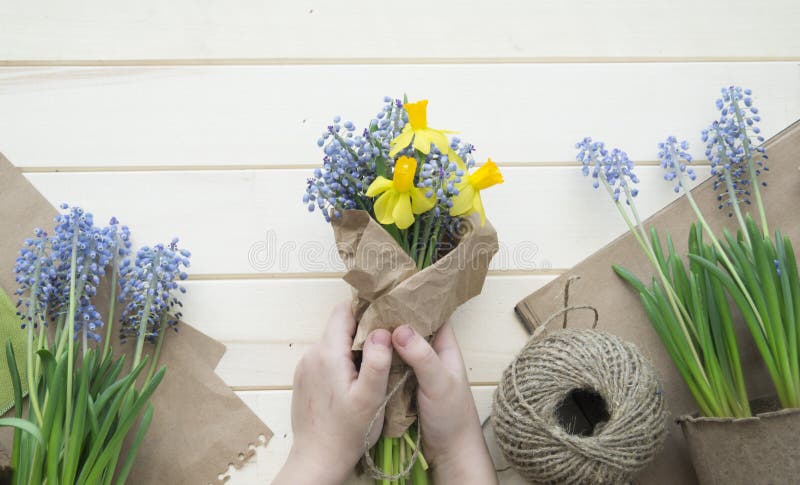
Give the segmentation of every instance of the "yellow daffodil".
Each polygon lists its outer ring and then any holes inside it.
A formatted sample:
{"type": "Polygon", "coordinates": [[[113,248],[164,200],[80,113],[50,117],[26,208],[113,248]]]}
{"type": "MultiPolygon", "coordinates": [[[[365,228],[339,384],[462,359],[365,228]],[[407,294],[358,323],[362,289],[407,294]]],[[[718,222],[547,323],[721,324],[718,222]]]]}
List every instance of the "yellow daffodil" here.
{"type": "Polygon", "coordinates": [[[406,229],[415,221],[414,214],[420,214],[433,208],[435,204],[435,197],[425,197],[423,190],[414,186],[414,180],[417,164],[417,159],[403,156],[396,161],[392,180],[379,176],[371,183],[367,190],[366,195],[372,198],[381,194],[374,204],[374,212],[377,219],[381,224],[394,224],[401,229],[406,229]]]}
{"type": "Polygon", "coordinates": [[[414,148],[425,154],[429,154],[431,145],[434,144],[442,153],[446,153],[449,148],[449,142],[445,133],[454,133],[446,130],[439,130],[428,127],[427,120],[427,100],[422,100],[417,102],[404,104],[404,108],[408,115],[408,122],[404,127],[400,134],[391,143],[390,156],[394,157],[398,153],[413,143],[414,148]]]}
{"type": "Polygon", "coordinates": [[[503,177],[497,165],[490,159],[472,174],[466,175],[466,168],[463,162],[454,152],[449,157],[456,162],[460,169],[464,170],[465,174],[461,182],[455,185],[459,193],[451,199],[453,204],[449,211],[451,216],[455,216],[466,215],[475,212],[479,213],[481,218],[481,226],[485,223],[486,218],[480,194],[480,191],[497,184],[503,183],[503,177]],[[455,158],[451,157],[455,154],[455,158]]]}

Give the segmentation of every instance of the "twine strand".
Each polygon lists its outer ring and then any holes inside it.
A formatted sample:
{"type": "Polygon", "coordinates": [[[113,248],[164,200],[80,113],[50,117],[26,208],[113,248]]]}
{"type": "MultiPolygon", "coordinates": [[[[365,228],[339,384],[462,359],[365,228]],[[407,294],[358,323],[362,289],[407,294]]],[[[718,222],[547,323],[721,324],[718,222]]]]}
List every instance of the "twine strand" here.
{"type": "Polygon", "coordinates": [[[418,431],[413,452],[407,463],[401,471],[397,474],[388,474],[384,472],[376,466],[370,452],[370,448],[369,437],[376,423],[380,417],[387,404],[395,394],[399,391],[409,378],[412,373],[411,369],[407,369],[401,378],[386,396],[372,418],[365,433],[363,445],[364,447],[364,452],[363,456],[367,471],[371,478],[378,480],[382,480],[395,481],[409,474],[419,454],[422,435],[422,428],[420,424],[418,427],[418,431]]]}

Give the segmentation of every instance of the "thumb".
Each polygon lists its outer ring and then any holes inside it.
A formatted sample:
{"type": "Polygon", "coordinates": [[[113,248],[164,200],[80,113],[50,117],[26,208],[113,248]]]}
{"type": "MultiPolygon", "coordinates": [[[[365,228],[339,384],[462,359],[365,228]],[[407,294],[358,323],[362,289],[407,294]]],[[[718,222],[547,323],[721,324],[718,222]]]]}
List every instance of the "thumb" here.
{"type": "Polygon", "coordinates": [[[370,333],[364,344],[361,365],[357,379],[353,385],[353,391],[365,402],[372,403],[376,406],[381,403],[386,393],[389,372],[391,365],[392,354],[390,333],[384,329],[376,329],[370,333]]]}
{"type": "Polygon", "coordinates": [[[408,365],[412,367],[417,378],[420,388],[424,394],[431,398],[435,398],[440,392],[446,392],[448,381],[447,371],[438,355],[427,341],[408,325],[403,325],[394,330],[392,337],[395,349],[400,356],[408,365]]]}

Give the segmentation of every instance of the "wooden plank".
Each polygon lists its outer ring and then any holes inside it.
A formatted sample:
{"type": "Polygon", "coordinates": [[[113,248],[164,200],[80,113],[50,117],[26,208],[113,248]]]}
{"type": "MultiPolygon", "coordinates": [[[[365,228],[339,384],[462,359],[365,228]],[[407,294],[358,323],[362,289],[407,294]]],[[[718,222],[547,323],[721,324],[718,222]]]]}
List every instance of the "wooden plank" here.
{"type": "MultiPolygon", "coordinates": [[[[348,298],[348,286],[342,281],[304,279],[237,282],[189,282],[185,305],[185,319],[200,330],[225,343],[228,350],[216,370],[226,383],[238,389],[269,388],[287,389],[291,387],[295,363],[320,338],[333,304],[348,298]]],[[[451,319],[464,355],[470,381],[474,383],[493,383],[527,339],[526,333],[514,314],[513,307],[518,301],[552,280],[553,276],[492,276],[487,279],[482,293],[459,308],[451,319]]]]}
{"type": "MultiPolygon", "coordinates": [[[[227,483],[231,485],[240,485],[260,483],[269,483],[276,476],[287,457],[292,444],[291,413],[291,391],[285,390],[276,391],[242,391],[236,392],[251,408],[274,432],[274,436],[266,447],[258,448],[255,463],[251,463],[233,473],[231,480],[227,483]]],[[[488,418],[491,411],[492,394],[495,386],[473,386],[472,391],[481,422],[488,418]]],[[[363,478],[352,477],[347,481],[348,485],[373,483],[363,478]]]]}
{"type": "Polygon", "coordinates": [[[671,133],[692,141],[692,154],[703,160],[700,130],[718,116],[713,103],[721,87],[734,83],[752,88],[764,118],[763,132],[768,137],[800,117],[800,66],[795,62],[770,63],[618,64],[400,65],[59,68],[0,68],[0,148],[14,164],[32,170],[135,170],[150,166],[154,169],[318,166],[323,152],[314,143],[335,114],[343,115],[363,126],[379,111],[384,95],[430,98],[431,125],[460,131],[463,138],[476,145],[478,159],[490,157],[502,164],[560,164],[574,161],[574,143],[588,134],[624,146],[635,161],[655,161],[655,144],[671,133]]]}
{"type": "Polygon", "coordinates": [[[397,59],[498,59],[675,58],[679,59],[793,57],[800,55],[800,43],[795,28],[800,22],[800,7],[793,0],[767,0],[755,6],[746,0],[676,1],[668,3],[644,3],[634,0],[566,2],[558,0],[509,1],[498,4],[472,0],[464,2],[430,2],[411,0],[392,6],[366,0],[350,0],[329,5],[308,0],[280,3],[242,0],[234,7],[214,1],[179,0],[168,2],[149,0],[111,6],[99,0],[88,0],[78,5],[47,1],[45,14],[41,4],[15,1],[0,3],[0,59],[12,62],[71,62],[96,63],[189,60],[196,62],[269,62],[273,60],[303,62],[326,58],[391,61],[397,59]]]}
{"type": "MultiPolygon", "coordinates": [[[[81,205],[94,213],[97,221],[106,221],[113,215],[131,226],[135,242],[152,244],[178,235],[193,254],[193,275],[322,275],[343,270],[337,254],[331,230],[319,214],[309,214],[300,200],[308,170],[257,170],[246,171],[134,172],[123,175],[115,173],[34,173],[26,175],[51,203],[56,205],[64,201],[81,205]]],[[[502,249],[491,265],[494,270],[536,271],[570,267],[627,229],[605,193],[591,188],[591,181],[582,177],[577,164],[571,167],[504,167],[505,183],[486,191],[483,197],[487,213],[499,234],[502,249]]],[[[639,167],[641,193],[636,202],[643,216],[648,216],[676,197],[671,185],[663,180],[659,167],[639,167]]],[[[708,175],[708,167],[700,167],[700,176],[708,175]]]]}

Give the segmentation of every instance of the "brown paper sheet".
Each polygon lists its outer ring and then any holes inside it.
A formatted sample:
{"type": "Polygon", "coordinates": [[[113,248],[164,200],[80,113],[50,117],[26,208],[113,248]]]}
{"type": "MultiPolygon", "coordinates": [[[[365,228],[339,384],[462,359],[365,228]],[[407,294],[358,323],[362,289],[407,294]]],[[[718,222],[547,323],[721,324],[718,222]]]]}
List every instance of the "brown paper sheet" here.
{"type": "MultiPolygon", "coordinates": [[[[225,352],[225,346],[188,325],[181,322],[178,334],[171,333],[165,337],[160,364],[167,366],[167,373],[152,399],[154,416],[127,483],[136,484],[199,484],[216,483],[220,474],[226,474],[230,464],[238,467],[255,452],[250,445],[264,443],[273,435],[269,429],[213,371],[225,352]]],[[[47,201],[7,159],[0,154],[0,286],[11,295],[16,288],[13,269],[17,253],[24,239],[32,236],[35,226],[51,230],[56,210],[47,201]]],[[[0,433],[0,448],[11,446],[9,428],[1,428],[0,433]]],[[[98,301],[98,308],[108,308],[103,302],[98,301]]]]}
{"type": "MultiPolygon", "coordinates": [[[[561,308],[563,302],[561,294],[568,277],[581,276],[570,288],[570,301],[576,305],[592,305],[598,309],[600,318],[598,327],[636,344],[649,357],[661,375],[668,406],[674,417],[693,412],[697,406],[648,320],[634,291],[612,271],[611,264],[621,264],[645,281],[650,281],[652,268],[632,236],[626,233],[525,299],[516,306],[517,313],[530,329],[561,308]]],[[[794,241],[800,241],[800,225],[798,219],[800,206],[800,121],[766,142],[769,170],[762,179],[769,184],[762,192],[771,230],[779,229],[794,241]]],[[[684,439],[678,425],[673,423],[662,453],[637,477],[637,484],[693,484],[696,480],[684,439]]],[[[661,235],[671,234],[678,248],[685,251],[690,223],[695,221],[694,213],[682,197],[645,221],[646,228],[655,227],[661,235]]],[[[748,375],[748,389],[750,396],[758,396],[774,391],[744,325],[740,325],[740,347],[743,351],[743,365],[748,375]]],[[[714,231],[734,225],[725,211],[717,210],[716,194],[712,180],[707,180],[693,190],[693,194],[714,231]]],[[[573,311],[569,317],[570,325],[581,327],[589,324],[591,315],[573,311]]]]}
{"type": "MultiPolygon", "coordinates": [[[[391,330],[402,324],[408,324],[421,335],[429,338],[444,324],[457,307],[481,292],[490,261],[498,249],[497,233],[489,222],[481,227],[475,214],[462,223],[463,232],[459,244],[451,251],[431,266],[419,271],[414,262],[397,244],[387,232],[364,211],[345,211],[342,217],[332,222],[339,253],[347,269],[344,280],[352,286],[354,301],[354,312],[359,322],[352,350],[360,350],[365,339],[372,330],[380,328],[391,330]]],[[[403,389],[392,397],[387,405],[383,432],[385,436],[400,437],[416,418],[412,400],[416,391],[416,379],[409,379],[403,389]]],[[[408,368],[395,353],[388,386],[391,390],[408,368]]]]}

